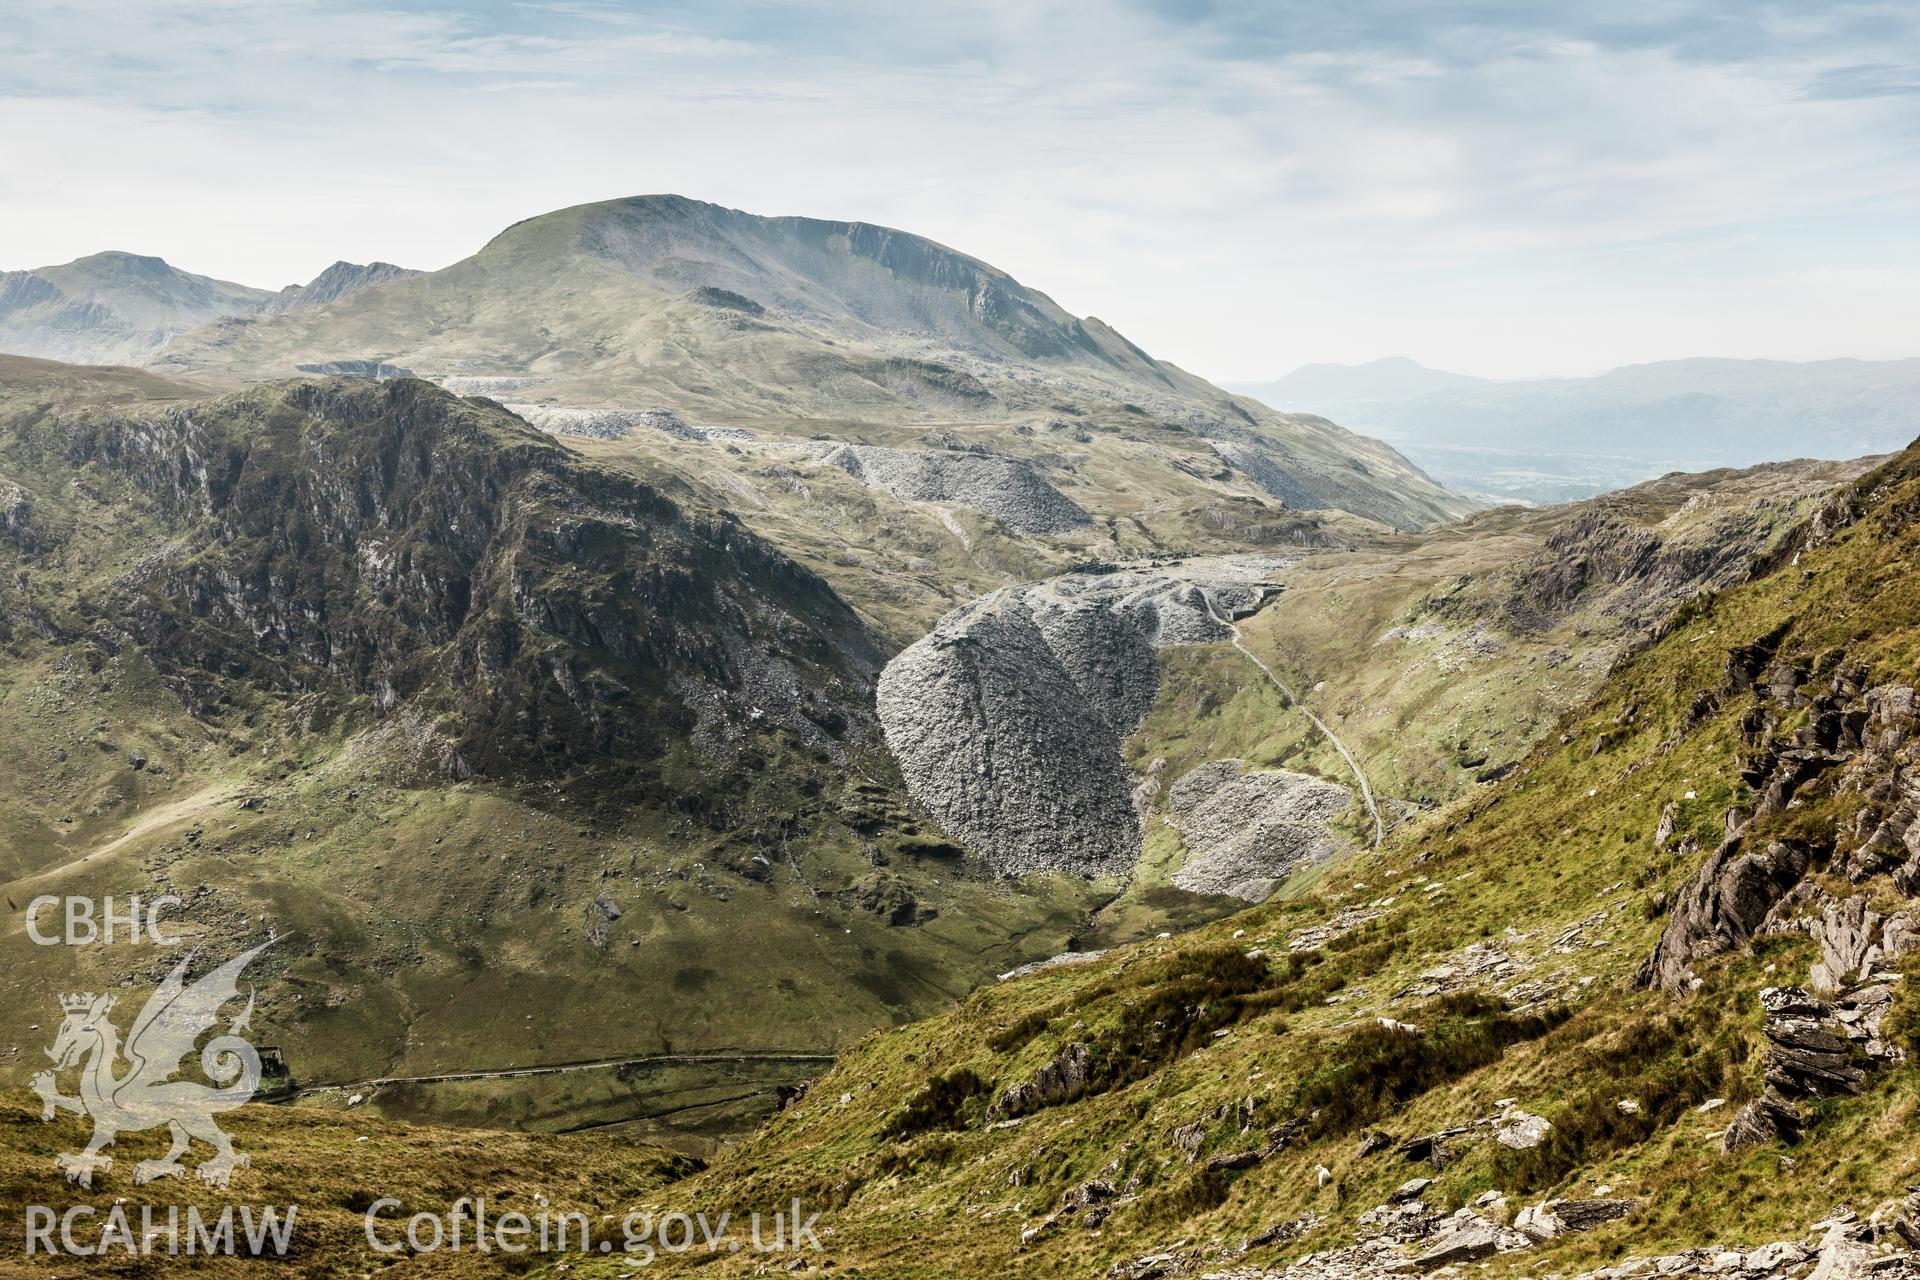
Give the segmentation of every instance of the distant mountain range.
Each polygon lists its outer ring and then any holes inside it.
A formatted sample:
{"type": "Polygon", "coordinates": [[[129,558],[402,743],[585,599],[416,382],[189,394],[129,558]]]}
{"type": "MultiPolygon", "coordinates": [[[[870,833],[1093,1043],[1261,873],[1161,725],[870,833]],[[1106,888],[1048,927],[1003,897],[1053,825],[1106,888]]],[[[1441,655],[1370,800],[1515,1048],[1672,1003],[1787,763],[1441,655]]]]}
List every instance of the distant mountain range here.
{"type": "Polygon", "coordinates": [[[212,320],[237,315],[285,313],[334,301],[362,287],[420,274],[388,263],[356,264],[338,261],[306,285],[290,285],[277,292],[185,272],[156,257],[109,250],[64,264],[0,273],[0,352],[90,364],[141,363],[181,333],[212,320]]]}
{"type": "Polygon", "coordinates": [[[1793,457],[1839,459],[1898,450],[1920,433],[1920,360],[1795,362],[1698,358],[1626,366],[1593,377],[1498,381],[1428,369],[1403,357],[1355,365],[1309,365],[1271,383],[1238,385],[1235,389],[1280,409],[1324,414],[1393,442],[1445,483],[1490,497],[1565,500],[1673,470],[1749,464],[1793,457]]]}
{"type": "Polygon", "coordinates": [[[1490,384],[1489,379],[1427,368],[1407,357],[1388,357],[1360,364],[1318,363],[1304,365],[1274,382],[1236,385],[1235,390],[1271,404],[1314,404],[1322,407],[1335,404],[1369,406],[1399,403],[1436,392],[1490,384]]]}

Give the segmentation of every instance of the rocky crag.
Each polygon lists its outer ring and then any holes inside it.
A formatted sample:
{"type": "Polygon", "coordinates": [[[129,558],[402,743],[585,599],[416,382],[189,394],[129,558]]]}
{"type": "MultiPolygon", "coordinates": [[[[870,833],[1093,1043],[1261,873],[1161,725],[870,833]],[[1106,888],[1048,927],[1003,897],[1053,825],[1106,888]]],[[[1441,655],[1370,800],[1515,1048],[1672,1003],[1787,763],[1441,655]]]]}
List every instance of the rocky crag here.
{"type": "Polygon", "coordinates": [[[422,275],[421,271],[378,261],[365,264],[337,261],[305,285],[289,285],[260,306],[259,314],[274,315],[321,306],[338,300],[360,289],[422,275]]]}
{"type": "MultiPolygon", "coordinates": [[[[867,700],[884,649],[826,585],[728,520],[695,514],[628,476],[590,466],[488,401],[462,401],[424,382],[404,380],[288,383],[153,416],[50,417],[27,429],[11,448],[48,478],[113,476],[174,532],[171,544],[107,586],[88,606],[148,655],[188,706],[213,714],[243,686],[285,697],[305,691],[338,714],[402,716],[442,726],[417,745],[422,763],[448,775],[568,776],[578,767],[641,787],[683,732],[711,745],[739,742],[772,727],[817,751],[872,737],[867,700]]],[[[60,631],[81,622],[20,584],[0,604],[11,624],[39,615],[60,631]]],[[[19,554],[42,558],[60,542],[60,520],[29,513],[10,536],[19,554]]]]}
{"type": "MultiPolygon", "coordinates": [[[[1683,993],[1699,983],[1693,966],[1770,934],[1805,932],[1819,945],[1819,957],[1797,985],[1770,987],[1760,993],[1766,1037],[1764,1090],[1741,1108],[1723,1137],[1727,1150],[1802,1135],[1803,1105],[1863,1090],[1869,1073],[1904,1059],[1904,1050],[1882,1033],[1906,956],[1920,950],[1920,701],[1911,684],[1866,685],[1868,671],[1829,652],[1822,661],[1784,651],[1787,637],[1775,632],[1730,653],[1722,689],[1700,695],[1699,712],[1720,701],[1743,701],[1739,770],[1756,801],[1726,811],[1724,838],[1674,897],[1671,921],[1638,975],[1640,982],[1683,993]],[[1790,835],[1776,825],[1793,809],[1841,815],[1795,824],[1790,835]]],[[[1670,819],[1654,834],[1658,845],[1672,840],[1670,819]]]]}

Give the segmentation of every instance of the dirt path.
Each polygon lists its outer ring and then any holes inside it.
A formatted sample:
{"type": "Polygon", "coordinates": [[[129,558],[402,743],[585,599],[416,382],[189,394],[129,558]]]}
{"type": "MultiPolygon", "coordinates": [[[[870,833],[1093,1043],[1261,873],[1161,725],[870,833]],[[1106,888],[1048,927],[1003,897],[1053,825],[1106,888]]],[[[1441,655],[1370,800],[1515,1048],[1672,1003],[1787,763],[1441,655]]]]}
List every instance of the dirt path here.
{"type": "Polygon", "coordinates": [[[1310,709],[1243,641],[1241,631],[1237,624],[1221,615],[1215,607],[1210,593],[1202,587],[1201,594],[1211,618],[1229,629],[1232,645],[1254,664],[1285,697],[1289,705],[1305,716],[1335,749],[1346,763],[1356,780],[1365,806],[1372,818],[1375,829],[1372,845],[1377,848],[1384,838],[1384,824],[1365,774],[1357,759],[1333,730],[1310,709]]]}
{"type": "Polygon", "coordinates": [[[212,808],[238,795],[243,789],[239,784],[229,783],[211,787],[147,811],[116,838],[64,863],[28,874],[8,883],[7,889],[21,888],[53,879],[113,852],[142,834],[212,808]]]}

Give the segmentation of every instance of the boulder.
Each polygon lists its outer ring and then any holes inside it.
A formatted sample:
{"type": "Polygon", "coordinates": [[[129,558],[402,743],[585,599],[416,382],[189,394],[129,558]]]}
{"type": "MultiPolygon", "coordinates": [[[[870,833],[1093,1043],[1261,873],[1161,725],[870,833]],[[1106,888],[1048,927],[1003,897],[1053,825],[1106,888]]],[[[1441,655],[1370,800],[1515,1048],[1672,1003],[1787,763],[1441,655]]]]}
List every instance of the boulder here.
{"type": "Polygon", "coordinates": [[[1723,1134],[1722,1151],[1729,1153],[1747,1147],[1764,1144],[1779,1139],[1795,1142],[1802,1132],[1804,1121],[1793,1101],[1769,1086],[1762,1094],[1739,1109],[1723,1134]]]}
{"type": "Polygon", "coordinates": [[[1631,1214],[1639,1207],[1639,1202],[1629,1198],[1586,1198],[1582,1199],[1563,1199],[1550,1202],[1552,1212],[1564,1231],[1584,1232],[1631,1214]]]}
{"type": "Polygon", "coordinates": [[[1508,1111],[1495,1122],[1494,1128],[1496,1141],[1503,1146],[1517,1150],[1526,1150],[1541,1146],[1553,1129],[1552,1124],[1542,1117],[1517,1109],[1508,1111]]]}
{"type": "Polygon", "coordinates": [[[1527,1234],[1504,1227],[1469,1209],[1463,1209],[1444,1221],[1432,1237],[1423,1242],[1413,1258],[1414,1265],[1423,1270],[1483,1259],[1498,1253],[1533,1247],[1535,1241],[1527,1234]]]}

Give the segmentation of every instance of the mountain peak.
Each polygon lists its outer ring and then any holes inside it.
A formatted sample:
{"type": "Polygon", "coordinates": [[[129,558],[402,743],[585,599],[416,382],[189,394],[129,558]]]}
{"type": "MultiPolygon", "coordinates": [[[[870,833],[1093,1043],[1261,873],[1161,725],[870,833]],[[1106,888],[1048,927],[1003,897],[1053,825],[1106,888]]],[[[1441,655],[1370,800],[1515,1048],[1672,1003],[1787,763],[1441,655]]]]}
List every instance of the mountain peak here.
{"type": "Polygon", "coordinates": [[[337,260],[305,285],[289,285],[259,307],[262,314],[278,314],[320,306],[336,301],[363,288],[418,276],[423,272],[380,261],[358,264],[343,260],[337,260]]]}
{"type": "Polygon", "coordinates": [[[83,266],[116,268],[152,274],[170,273],[176,270],[161,257],[118,250],[106,250],[78,258],[65,265],[71,267],[83,266]]]}
{"type": "Polygon", "coordinates": [[[252,310],[270,295],[266,291],[183,271],[155,256],[110,249],[68,262],[0,276],[0,352],[84,363],[131,363],[142,359],[183,331],[211,320],[252,310]]]}
{"type": "Polygon", "coordinates": [[[1402,527],[1423,524],[1468,509],[1388,449],[1314,422],[1261,415],[1206,382],[1157,359],[1097,319],[1083,318],[997,267],[917,234],[868,222],[756,214],[663,192],[578,205],[515,223],[463,261],[418,279],[390,279],[337,306],[307,306],[318,279],[257,324],[215,328],[174,343],[164,357],[167,368],[244,381],[285,377],[309,365],[393,366],[485,395],[539,384],[541,404],[637,414],[658,411],[789,434],[803,418],[889,431],[936,422],[1011,433],[1006,447],[1052,458],[1045,433],[1085,436],[1102,429],[1147,443],[1171,473],[1162,444],[1205,453],[1169,484],[1223,484],[1210,440],[1238,442],[1257,452],[1285,438],[1286,465],[1249,484],[1288,504],[1335,508],[1402,527]]]}

